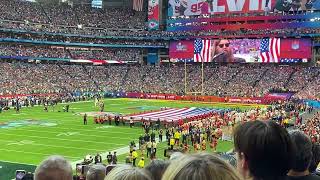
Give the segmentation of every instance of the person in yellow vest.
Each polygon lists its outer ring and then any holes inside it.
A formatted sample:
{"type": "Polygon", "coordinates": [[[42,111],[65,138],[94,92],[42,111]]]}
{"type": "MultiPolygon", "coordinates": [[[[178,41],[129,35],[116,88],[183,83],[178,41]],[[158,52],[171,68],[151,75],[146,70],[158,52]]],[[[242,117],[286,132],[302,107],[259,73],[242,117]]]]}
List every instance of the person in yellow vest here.
{"type": "Polygon", "coordinates": [[[287,117],[285,120],[284,118],[283,124],[285,128],[288,128],[289,126],[289,119],[287,117]]]}
{"type": "Polygon", "coordinates": [[[144,168],[145,164],[144,157],[143,157],[139,160],[138,165],[139,168],[144,168]]]}
{"type": "Polygon", "coordinates": [[[178,145],[179,145],[179,141],[181,136],[181,133],[178,131],[177,130],[174,134],[175,144],[178,145]]]}
{"type": "Polygon", "coordinates": [[[172,137],[170,138],[170,142],[171,150],[172,150],[175,143],[175,139],[172,137]]]}
{"type": "Polygon", "coordinates": [[[133,162],[132,162],[134,167],[137,165],[135,164],[136,162],[137,157],[138,159],[138,154],[135,149],[132,151],[132,158],[133,162]]]}

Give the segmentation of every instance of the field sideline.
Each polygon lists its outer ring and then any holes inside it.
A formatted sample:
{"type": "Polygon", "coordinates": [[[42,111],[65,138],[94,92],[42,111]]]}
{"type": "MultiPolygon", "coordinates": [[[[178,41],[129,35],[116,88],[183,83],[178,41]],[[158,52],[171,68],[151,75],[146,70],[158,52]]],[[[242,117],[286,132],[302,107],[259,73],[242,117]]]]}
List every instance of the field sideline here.
{"type": "MultiPolygon", "coordinates": [[[[129,142],[133,140],[137,141],[139,135],[143,133],[142,128],[138,127],[132,128],[120,126],[119,127],[93,124],[93,118],[89,117],[88,125],[83,125],[82,116],[76,114],[83,112],[97,112],[99,109],[95,107],[92,101],[90,102],[84,102],[70,103],[70,112],[57,112],[62,110],[63,104],[59,104],[54,111],[49,107],[49,112],[44,112],[43,107],[23,108],[18,114],[13,110],[0,113],[0,152],[0,161],[31,165],[36,165],[47,156],[55,154],[61,154],[73,162],[81,160],[85,155],[90,154],[102,153],[121,148],[128,147],[129,142]]],[[[186,107],[201,107],[224,108],[233,108],[237,107],[244,109],[253,108],[260,105],[251,105],[212,103],[177,101],[154,100],[128,99],[105,99],[105,111],[109,112],[125,114],[159,109],[162,107],[175,107],[179,108],[186,107]]],[[[229,144],[225,147],[219,147],[219,151],[226,151],[233,146],[229,144]]],[[[119,156],[120,162],[125,158],[126,154],[119,156]]],[[[159,150],[165,148],[165,144],[161,144],[159,150]]],[[[5,169],[0,167],[0,174],[5,169]]],[[[163,151],[158,153],[162,155],[163,151]]]]}

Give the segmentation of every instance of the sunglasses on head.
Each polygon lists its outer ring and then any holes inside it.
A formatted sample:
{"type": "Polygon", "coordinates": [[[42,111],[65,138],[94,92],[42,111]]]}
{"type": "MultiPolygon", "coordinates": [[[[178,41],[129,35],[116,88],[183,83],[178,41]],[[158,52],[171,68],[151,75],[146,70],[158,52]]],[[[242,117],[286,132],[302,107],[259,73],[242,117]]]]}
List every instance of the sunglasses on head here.
{"type": "Polygon", "coordinates": [[[229,47],[230,43],[225,43],[227,44],[220,44],[218,45],[221,49],[222,48],[225,46],[225,47],[229,47]]]}

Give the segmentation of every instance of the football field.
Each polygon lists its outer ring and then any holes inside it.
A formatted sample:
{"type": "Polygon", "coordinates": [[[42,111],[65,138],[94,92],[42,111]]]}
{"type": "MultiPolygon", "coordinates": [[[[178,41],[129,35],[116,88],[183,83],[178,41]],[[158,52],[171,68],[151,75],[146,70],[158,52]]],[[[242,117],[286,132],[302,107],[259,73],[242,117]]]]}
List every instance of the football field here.
{"type": "MultiPolygon", "coordinates": [[[[22,166],[21,168],[32,169],[47,156],[57,154],[62,155],[72,162],[80,161],[88,154],[94,155],[98,152],[103,153],[110,151],[120,150],[128,147],[130,141],[138,142],[138,138],[143,132],[141,125],[131,128],[128,125],[124,126],[107,125],[93,124],[93,117],[89,117],[88,125],[83,125],[83,118],[79,113],[94,113],[99,111],[99,107],[94,107],[93,101],[83,102],[70,103],[70,108],[69,112],[62,112],[62,107],[66,104],[60,104],[53,109],[49,106],[49,112],[45,112],[42,106],[30,107],[21,109],[20,113],[17,113],[13,110],[5,111],[0,114],[0,179],[4,179],[1,176],[8,173],[14,175],[9,171],[8,167],[15,168],[22,166]]],[[[193,107],[207,107],[219,109],[233,108],[248,109],[256,107],[257,105],[228,104],[179,101],[130,99],[118,99],[105,99],[105,112],[128,114],[139,112],[154,110],[158,110],[162,107],[172,107],[176,108],[193,107]]],[[[232,147],[232,143],[226,142],[219,145],[218,151],[229,151],[232,147]]],[[[159,157],[163,157],[163,150],[166,146],[164,143],[159,145],[159,157]]],[[[127,152],[123,153],[119,152],[119,162],[123,163],[127,152]]]]}

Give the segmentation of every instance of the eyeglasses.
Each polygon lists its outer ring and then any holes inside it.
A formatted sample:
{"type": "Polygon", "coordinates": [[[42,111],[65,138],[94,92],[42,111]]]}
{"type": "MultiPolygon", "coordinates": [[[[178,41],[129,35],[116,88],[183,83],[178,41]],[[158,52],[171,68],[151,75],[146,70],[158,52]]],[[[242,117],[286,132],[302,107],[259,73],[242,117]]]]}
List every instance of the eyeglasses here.
{"type": "Polygon", "coordinates": [[[225,46],[225,47],[229,47],[230,43],[225,43],[227,44],[220,44],[218,45],[221,49],[222,48],[225,46]]]}

